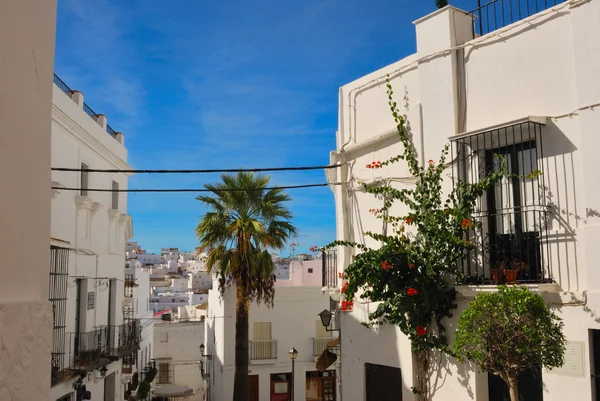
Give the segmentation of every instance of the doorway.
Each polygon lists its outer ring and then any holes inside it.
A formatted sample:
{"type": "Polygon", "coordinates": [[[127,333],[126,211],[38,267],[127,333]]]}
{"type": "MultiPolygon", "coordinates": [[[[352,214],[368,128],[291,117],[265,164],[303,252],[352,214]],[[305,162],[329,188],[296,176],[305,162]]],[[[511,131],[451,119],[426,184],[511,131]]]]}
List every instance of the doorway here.
{"type": "Polygon", "coordinates": [[[336,401],[336,373],[334,369],[322,372],[314,371],[306,371],[306,401],[336,401]]]}
{"type": "Polygon", "coordinates": [[[104,401],[116,401],[115,393],[116,387],[116,377],[114,372],[106,376],[104,380],[104,401]]]}
{"type": "Polygon", "coordinates": [[[259,376],[257,375],[250,375],[248,376],[249,386],[249,401],[259,401],[259,376]]]}
{"type": "Polygon", "coordinates": [[[271,374],[271,401],[289,401],[291,398],[291,373],[282,373],[278,374],[271,374]]]}

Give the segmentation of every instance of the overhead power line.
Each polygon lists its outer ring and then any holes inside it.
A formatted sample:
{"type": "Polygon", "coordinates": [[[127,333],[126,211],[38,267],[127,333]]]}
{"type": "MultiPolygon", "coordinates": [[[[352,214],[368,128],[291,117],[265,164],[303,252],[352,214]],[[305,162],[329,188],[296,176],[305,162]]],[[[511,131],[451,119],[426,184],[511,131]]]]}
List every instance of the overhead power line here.
{"type": "Polygon", "coordinates": [[[160,193],[173,192],[171,193],[180,192],[233,192],[256,191],[260,191],[278,189],[294,189],[332,186],[342,185],[344,183],[321,183],[319,184],[311,184],[297,185],[281,186],[267,187],[258,189],[236,188],[230,188],[214,190],[210,190],[205,188],[198,189],[186,188],[162,189],[115,189],[93,188],[84,189],[73,187],[53,187],[51,188],[57,190],[74,191],[101,192],[117,192],[140,193],[146,193],[153,192],[160,193]]]}
{"type": "Polygon", "coordinates": [[[57,167],[52,167],[51,171],[78,172],[86,171],[87,172],[110,173],[136,173],[159,174],[182,174],[205,173],[224,173],[247,172],[258,172],[281,171],[305,171],[337,168],[342,166],[342,164],[335,164],[333,165],[311,166],[281,167],[255,168],[221,169],[181,169],[177,170],[163,169],[133,169],[129,170],[123,169],[89,169],[57,167]]]}

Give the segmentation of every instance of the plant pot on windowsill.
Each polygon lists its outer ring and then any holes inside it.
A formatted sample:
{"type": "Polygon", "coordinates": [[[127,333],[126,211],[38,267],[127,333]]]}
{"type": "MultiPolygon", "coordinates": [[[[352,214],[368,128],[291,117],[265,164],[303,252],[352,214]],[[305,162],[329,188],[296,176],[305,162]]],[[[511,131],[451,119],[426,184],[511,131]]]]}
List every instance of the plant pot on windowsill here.
{"type": "Polygon", "coordinates": [[[500,269],[491,269],[491,274],[492,280],[494,284],[498,284],[500,280],[500,277],[502,273],[502,270],[500,269]]]}
{"type": "Polygon", "coordinates": [[[517,279],[519,271],[519,269],[505,269],[504,272],[504,274],[506,278],[508,284],[513,284],[517,283],[517,279]]]}

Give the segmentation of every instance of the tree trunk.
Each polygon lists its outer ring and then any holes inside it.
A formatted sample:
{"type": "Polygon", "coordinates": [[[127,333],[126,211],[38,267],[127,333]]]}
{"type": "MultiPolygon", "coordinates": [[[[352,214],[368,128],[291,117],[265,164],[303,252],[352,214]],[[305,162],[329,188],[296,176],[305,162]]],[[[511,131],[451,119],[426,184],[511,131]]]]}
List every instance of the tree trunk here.
{"type": "Polygon", "coordinates": [[[510,396],[511,401],[519,401],[518,386],[518,381],[517,377],[509,377],[508,384],[510,396]]]}
{"type": "Polygon", "coordinates": [[[237,291],[236,308],[236,322],[235,345],[235,371],[234,382],[233,401],[249,401],[249,395],[248,369],[249,365],[249,301],[238,287],[237,291]]]}

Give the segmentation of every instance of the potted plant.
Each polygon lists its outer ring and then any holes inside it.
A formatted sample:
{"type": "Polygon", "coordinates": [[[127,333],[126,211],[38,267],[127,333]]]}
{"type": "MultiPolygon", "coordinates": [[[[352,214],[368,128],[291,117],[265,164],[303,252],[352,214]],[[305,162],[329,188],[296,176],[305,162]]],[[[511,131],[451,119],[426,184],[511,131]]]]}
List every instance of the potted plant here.
{"type": "Polygon", "coordinates": [[[519,260],[515,258],[511,262],[504,264],[504,269],[503,267],[504,275],[508,283],[516,283],[517,281],[518,275],[520,271],[526,269],[527,267],[526,263],[519,260]]]}

